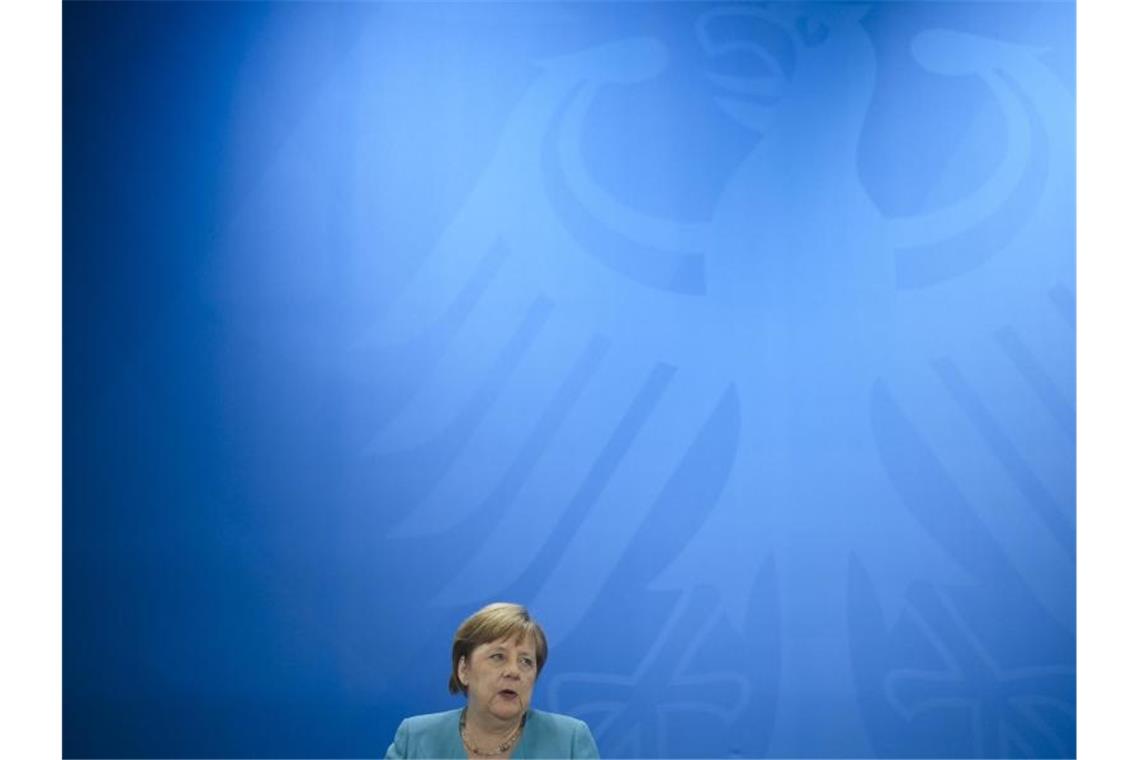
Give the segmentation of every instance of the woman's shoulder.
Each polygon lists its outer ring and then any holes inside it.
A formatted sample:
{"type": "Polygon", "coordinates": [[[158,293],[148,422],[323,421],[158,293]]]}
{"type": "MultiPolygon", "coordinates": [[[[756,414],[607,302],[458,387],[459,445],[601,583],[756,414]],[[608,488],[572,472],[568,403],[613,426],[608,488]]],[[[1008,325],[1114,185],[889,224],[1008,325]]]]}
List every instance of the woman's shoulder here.
{"type": "Polygon", "coordinates": [[[553,732],[572,732],[587,725],[582,720],[566,715],[543,711],[531,708],[527,720],[527,725],[553,732]]]}
{"type": "Polygon", "coordinates": [[[527,718],[527,722],[535,721],[538,724],[545,724],[553,726],[577,726],[581,722],[585,722],[569,716],[564,716],[559,712],[548,712],[531,708],[527,718]]]}
{"type": "Polygon", "coordinates": [[[448,711],[411,716],[404,721],[407,730],[417,733],[428,733],[439,730],[454,729],[458,724],[460,708],[448,711]]]}
{"type": "Polygon", "coordinates": [[[459,709],[445,712],[417,715],[404,719],[397,729],[395,737],[384,757],[393,760],[400,758],[426,758],[465,757],[458,730],[459,709]]]}

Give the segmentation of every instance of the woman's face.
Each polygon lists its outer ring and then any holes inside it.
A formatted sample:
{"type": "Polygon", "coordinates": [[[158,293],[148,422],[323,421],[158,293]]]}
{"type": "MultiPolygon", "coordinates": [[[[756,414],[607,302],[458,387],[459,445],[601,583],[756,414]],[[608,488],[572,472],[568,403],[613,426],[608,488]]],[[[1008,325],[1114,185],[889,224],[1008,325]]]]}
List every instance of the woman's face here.
{"type": "Polygon", "coordinates": [[[537,672],[537,661],[535,643],[531,635],[519,641],[512,638],[505,638],[479,645],[471,653],[470,658],[460,658],[458,670],[459,681],[467,687],[469,709],[502,720],[517,719],[528,709],[537,672]]]}

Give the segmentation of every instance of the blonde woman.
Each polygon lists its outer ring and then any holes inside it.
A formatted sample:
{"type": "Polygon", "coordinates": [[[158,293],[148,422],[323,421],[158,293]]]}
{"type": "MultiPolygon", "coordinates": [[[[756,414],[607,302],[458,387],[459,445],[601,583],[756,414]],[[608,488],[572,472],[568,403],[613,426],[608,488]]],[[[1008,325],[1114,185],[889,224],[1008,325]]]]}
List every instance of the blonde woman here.
{"type": "Polygon", "coordinates": [[[517,758],[598,758],[597,747],[586,723],[573,718],[532,709],[530,705],[534,684],[548,656],[545,632],[522,605],[507,603],[493,603],[473,614],[459,626],[452,645],[452,668],[448,690],[466,695],[466,706],[456,710],[407,718],[400,725],[385,758],[468,758],[474,760],[517,758]]]}

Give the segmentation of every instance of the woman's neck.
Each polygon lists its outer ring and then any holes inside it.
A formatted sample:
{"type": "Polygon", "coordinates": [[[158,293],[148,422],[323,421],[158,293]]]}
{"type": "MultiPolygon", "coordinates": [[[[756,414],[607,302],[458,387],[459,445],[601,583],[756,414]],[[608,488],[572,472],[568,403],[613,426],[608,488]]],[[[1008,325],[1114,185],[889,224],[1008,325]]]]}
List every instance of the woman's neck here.
{"type": "Polygon", "coordinates": [[[519,726],[523,719],[525,713],[515,718],[502,719],[490,714],[481,714],[467,707],[465,722],[468,732],[477,737],[481,737],[491,740],[502,741],[511,735],[519,726]]]}

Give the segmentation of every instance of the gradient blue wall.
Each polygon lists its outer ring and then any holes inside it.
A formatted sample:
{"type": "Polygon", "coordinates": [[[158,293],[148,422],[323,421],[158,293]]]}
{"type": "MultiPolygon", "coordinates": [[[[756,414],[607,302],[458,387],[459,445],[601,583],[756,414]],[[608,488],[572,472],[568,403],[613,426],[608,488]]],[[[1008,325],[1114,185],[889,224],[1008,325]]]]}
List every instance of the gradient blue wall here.
{"type": "Polygon", "coordinates": [[[1070,3],[892,3],[876,4],[452,4],[66,3],[64,9],[64,745],[67,756],[361,756],[382,754],[402,716],[457,706],[446,690],[450,637],[459,620],[488,600],[521,600],[545,623],[553,646],[534,704],[588,720],[605,756],[1072,756],[1075,752],[1074,6],[1070,3]]]}

